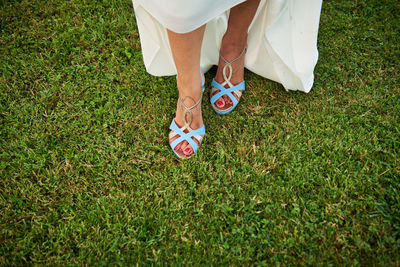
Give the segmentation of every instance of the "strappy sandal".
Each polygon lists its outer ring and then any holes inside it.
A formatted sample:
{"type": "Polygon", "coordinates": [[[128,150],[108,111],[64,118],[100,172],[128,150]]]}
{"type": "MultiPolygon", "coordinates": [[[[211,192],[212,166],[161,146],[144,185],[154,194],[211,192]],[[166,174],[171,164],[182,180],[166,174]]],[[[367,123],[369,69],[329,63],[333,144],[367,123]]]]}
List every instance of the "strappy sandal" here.
{"type": "Polygon", "coordinates": [[[245,53],[248,47],[245,47],[242,51],[239,56],[230,62],[228,62],[221,54],[220,56],[225,64],[222,71],[224,82],[220,84],[213,79],[211,86],[212,86],[210,102],[213,108],[216,113],[222,115],[227,114],[235,109],[239,102],[233,94],[233,93],[240,99],[242,93],[245,89],[245,81],[243,81],[237,85],[233,85],[230,80],[232,79],[233,71],[232,64],[239,60],[245,53]],[[221,96],[226,95],[232,100],[233,106],[226,109],[220,109],[214,104],[221,96]],[[230,88],[224,88],[227,84],[230,88]],[[215,94],[213,94],[219,90],[221,91],[215,94]],[[229,75],[227,74],[227,70],[229,70],[229,75]]]}
{"type": "Polygon", "coordinates": [[[170,143],[170,147],[176,156],[181,159],[187,159],[196,153],[198,149],[201,144],[205,134],[205,125],[197,129],[193,130],[190,126],[192,122],[192,115],[191,111],[197,107],[201,102],[204,90],[204,82],[203,75],[201,72],[202,86],[201,84],[202,90],[201,95],[199,100],[191,107],[187,107],[184,103],[185,98],[182,100],[179,96],[179,102],[184,109],[183,119],[184,123],[183,127],[179,127],[175,121],[175,117],[171,122],[170,129],[171,131],[169,135],[169,140],[179,135],[179,137],[170,143]],[[182,155],[175,151],[175,147],[183,141],[187,141],[191,146],[194,152],[190,156],[182,155]],[[192,139],[194,138],[198,141],[199,145],[192,139]],[[188,116],[189,120],[186,120],[188,116]]]}

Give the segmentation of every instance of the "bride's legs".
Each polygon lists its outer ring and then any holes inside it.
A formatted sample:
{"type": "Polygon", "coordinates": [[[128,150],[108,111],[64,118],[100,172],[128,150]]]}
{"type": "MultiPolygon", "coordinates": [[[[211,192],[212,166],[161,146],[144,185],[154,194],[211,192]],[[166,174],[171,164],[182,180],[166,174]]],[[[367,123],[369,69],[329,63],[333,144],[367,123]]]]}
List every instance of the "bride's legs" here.
{"type": "MultiPolygon", "coordinates": [[[[228,27],[221,44],[220,53],[227,61],[231,61],[239,56],[247,44],[248,29],[253,19],[258,7],[260,0],[248,0],[243,3],[236,6],[231,9],[228,23],[228,27]]],[[[233,69],[233,74],[231,80],[232,84],[236,85],[244,80],[244,55],[239,60],[232,65],[233,69]]],[[[216,106],[220,109],[226,109],[232,106],[233,104],[230,98],[226,95],[224,95],[215,102],[216,106]]],[[[222,73],[222,70],[225,64],[220,58],[219,61],[218,68],[215,79],[219,83],[224,81],[222,73]]],[[[239,98],[235,95],[237,99],[239,98]]]]}
{"type": "MultiPolygon", "coordinates": [[[[191,107],[198,101],[201,96],[200,56],[202,42],[205,28],[205,24],[203,26],[191,32],[182,34],[176,33],[168,30],[168,36],[171,49],[177,72],[177,87],[179,92],[179,96],[187,107],[191,107]]],[[[193,116],[193,120],[190,126],[193,129],[200,128],[203,124],[201,109],[201,104],[191,111],[193,116]]],[[[175,151],[186,156],[190,156],[193,152],[191,145],[187,141],[183,141],[175,147],[175,151]]],[[[175,121],[180,128],[184,125],[183,118],[183,114],[184,110],[182,106],[178,101],[175,121]]],[[[170,143],[174,141],[179,136],[170,139],[170,143]]]]}

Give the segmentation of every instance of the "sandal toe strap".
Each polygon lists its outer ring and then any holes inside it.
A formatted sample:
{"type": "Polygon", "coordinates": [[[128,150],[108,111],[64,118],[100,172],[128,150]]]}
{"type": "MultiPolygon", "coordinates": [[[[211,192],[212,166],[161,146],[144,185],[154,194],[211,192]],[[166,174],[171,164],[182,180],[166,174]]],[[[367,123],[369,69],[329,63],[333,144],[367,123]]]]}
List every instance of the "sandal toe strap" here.
{"type": "Polygon", "coordinates": [[[180,128],[176,125],[175,120],[172,120],[170,127],[171,131],[177,133],[173,136],[179,135],[181,137],[179,137],[170,144],[171,148],[174,150],[176,146],[177,145],[181,142],[183,141],[187,141],[192,147],[195,153],[196,153],[199,147],[199,145],[194,141],[192,137],[196,138],[199,142],[200,144],[201,142],[203,137],[200,135],[205,135],[205,127],[204,125],[201,127],[195,130],[190,129],[188,133],[183,132],[185,126],[181,128],[180,128]]]}
{"type": "Polygon", "coordinates": [[[239,91],[241,90],[245,90],[245,81],[242,82],[230,88],[226,88],[214,80],[213,81],[211,85],[213,86],[213,91],[219,90],[221,91],[217,93],[211,97],[210,102],[214,104],[217,100],[218,99],[224,95],[226,95],[230,98],[233,103],[234,107],[238,104],[238,100],[236,98],[232,93],[233,92],[240,98],[242,94],[243,93],[239,91]]]}

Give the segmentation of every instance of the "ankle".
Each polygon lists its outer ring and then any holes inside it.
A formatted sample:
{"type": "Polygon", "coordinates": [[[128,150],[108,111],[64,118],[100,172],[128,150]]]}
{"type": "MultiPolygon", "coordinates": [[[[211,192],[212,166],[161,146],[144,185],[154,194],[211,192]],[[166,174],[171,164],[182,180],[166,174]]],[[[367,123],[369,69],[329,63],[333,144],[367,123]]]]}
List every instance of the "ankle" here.
{"type": "Polygon", "coordinates": [[[192,105],[196,103],[199,99],[201,97],[202,91],[200,84],[200,82],[184,81],[183,82],[178,80],[177,82],[177,86],[179,93],[179,97],[183,100],[186,99],[190,99],[187,101],[185,100],[185,105],[192,105]],[[192,103],[188,103],[192,101],[194,102],[192,103]]]}
{"type": "Polygon", "coordinates": [[[236,34],[234,35],[227,32],[224,36],[222,40],[220,52],[223,54],[236,54],[236,58],[243,50],[247,45],[247,33],[242,35],[238,35],[236,34]]]}
{"type": "Polygon", "coordinates": [[[192,74],[188,74],[184,73],[186,74],[180,74],[176,76],[177,86],[181,87],[188,88],[199,88],[201,84],[201,77],[197,72],[196,75],[192,74]]]}

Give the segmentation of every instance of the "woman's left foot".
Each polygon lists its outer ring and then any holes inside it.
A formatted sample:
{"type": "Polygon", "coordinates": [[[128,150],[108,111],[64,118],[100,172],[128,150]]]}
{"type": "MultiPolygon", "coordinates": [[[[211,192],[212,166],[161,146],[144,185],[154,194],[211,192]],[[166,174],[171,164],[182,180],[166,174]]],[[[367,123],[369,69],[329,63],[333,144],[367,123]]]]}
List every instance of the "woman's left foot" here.
{"type": "MultiPolygon", "coordinates": [[[[217,99],[213,99],[212,103],[213,107],[218,113],[223,114],[229,113],[235,104],[234,101],[237,103],[239,100],[244,89],[245,89],[243,81],[244,81],[244,63],[245,45],[230,44],[223,39],[221,46],[219,63],[218,68],[215,79],[214,78],[215,82],[227,89],[232,88],[232,90],[235,85],[237,90],[232,91],[232,95],[236,100],[236,101],[231,98],[228,94],[224,94],[217,99]]],[[[213,84],[215,85],[211,94],[211,98],[220,92],[217,84],[213,84]]]]}

